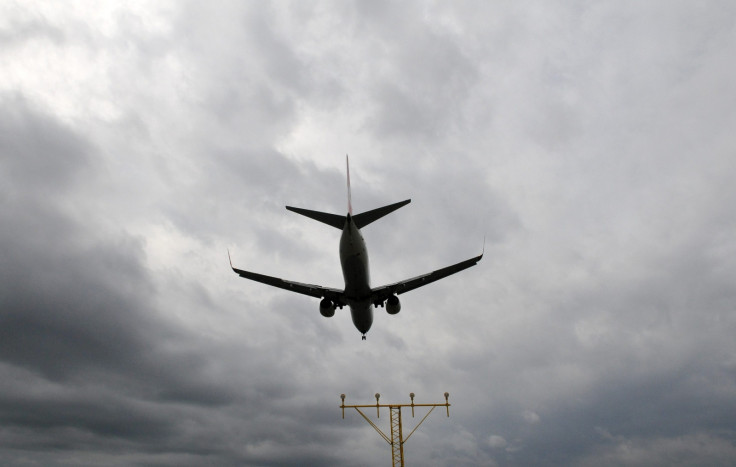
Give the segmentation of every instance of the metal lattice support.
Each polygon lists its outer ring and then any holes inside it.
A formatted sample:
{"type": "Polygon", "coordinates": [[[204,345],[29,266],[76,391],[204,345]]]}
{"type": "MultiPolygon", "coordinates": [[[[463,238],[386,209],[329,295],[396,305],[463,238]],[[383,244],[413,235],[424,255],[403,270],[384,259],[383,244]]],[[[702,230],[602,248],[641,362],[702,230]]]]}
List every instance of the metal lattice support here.
{"type": "Polygon", "coordinates": [[[391,430],[392,463],[394,467],[401,466],[399,467],[404,467],[403,442],[402,435],[401,412],[401,406],[390,406],[391,430]]]}
{"type": "Polygon", "coordinates": [[[376,405],[344,405],[345,394],[341,394],[342,403],[341,405],[343,419],[345,408],[354,408],[378,433],[392,448],[392,466],[397,466],[404,467],[404,457],[403,446],[409,439],[416,430],[426,419],[437,406],[445,406],[449,418],[449,393],[445,392],[445,404],[414,404],[414,393],[410,393],[411,404],[393,404],[391,405],[379,404],[380,394],[376,393],[376,405]],[[413,418],[415,407],[431,407],[428,412],[407,436],[403,439],[403,433],[401,411],[401,407],[411,407],[413,418]],[[388,408],[390,413],[391,437],[387,436],[373,421],[360,410],[360,408],[372,408],[376,407],[376,417],[380,418],[380,407],[388,408]]]}

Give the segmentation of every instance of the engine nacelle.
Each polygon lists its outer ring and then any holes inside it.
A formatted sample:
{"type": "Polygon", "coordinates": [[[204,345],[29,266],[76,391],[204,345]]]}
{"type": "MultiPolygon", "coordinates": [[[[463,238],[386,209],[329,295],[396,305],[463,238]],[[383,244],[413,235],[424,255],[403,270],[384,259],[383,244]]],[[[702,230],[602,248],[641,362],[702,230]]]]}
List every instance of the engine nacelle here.
{"type": "Polygon", "coordinates": [[[319,306],[319,310],[321,315],[328,318],[334,316],[335,312],[335,304],[330,300],[325,298],[321,300],[319,306]]]}
{"type": "Polygon", "coordinates": [[[401,310],[401,306],[399,298],[394,294],[387,299],[385,307],[388,314],[395,315],[401,310]]]}

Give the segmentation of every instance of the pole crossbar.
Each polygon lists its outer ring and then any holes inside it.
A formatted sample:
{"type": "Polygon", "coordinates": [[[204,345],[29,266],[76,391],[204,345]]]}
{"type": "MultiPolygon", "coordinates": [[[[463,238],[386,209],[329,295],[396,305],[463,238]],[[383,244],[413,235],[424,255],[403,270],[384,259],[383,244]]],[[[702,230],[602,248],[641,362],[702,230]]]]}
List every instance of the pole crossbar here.
{"type": "Polygon", "coordinates": [[[379,408],[404,407],[439,407],[452,406],[448,403],[439,403],[437,404],[378,404],[348,405],[344,405],[345,408],[374,408],[379,407],[379,408]]]}

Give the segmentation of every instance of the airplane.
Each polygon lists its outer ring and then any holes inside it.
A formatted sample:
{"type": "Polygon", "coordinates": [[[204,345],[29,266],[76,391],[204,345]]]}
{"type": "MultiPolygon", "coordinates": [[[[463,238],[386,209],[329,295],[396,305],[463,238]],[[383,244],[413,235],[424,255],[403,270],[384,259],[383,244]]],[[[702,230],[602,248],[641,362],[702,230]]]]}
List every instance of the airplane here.
{"type": "Polygon", "coordinates": [[[366,340],[366,335],[373,323],[373,307],[384,307],[389,315],[396,315],[401,309],[399,295],[431,283],[476,265],[483,256],[483,251],[479,256],[412,278],[374,288],[370,287],[370,276],[368,256],[365,242],[360,229],[396,210],[410,203],[411,199],[392,204],[354,215],[352,211],[349,160],[346,155],[348,203],[348,212],[346,216],[287,206],[286,209],[342,230],[339,247],[340,259],[345,286],[343,290],[291,281],[235,268],[228,252],[231,269],[241,277],[283,289],[321,299],[319,305],[320,314],[328,318],[334,316],[336,307],[340,309],[347,305],[350,310],[353,324],[362,335],[362,340],[366,340]]]}

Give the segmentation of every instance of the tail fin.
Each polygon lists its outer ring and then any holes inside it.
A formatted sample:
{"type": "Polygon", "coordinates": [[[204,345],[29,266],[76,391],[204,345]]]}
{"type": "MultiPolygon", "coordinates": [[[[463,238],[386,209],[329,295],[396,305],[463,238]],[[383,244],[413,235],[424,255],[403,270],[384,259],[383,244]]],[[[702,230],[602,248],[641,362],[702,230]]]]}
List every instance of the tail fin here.
{"type": "MultiPolygon", "coordinates": [[[[353,216],[351,198],[351,193],[349,167],[349,159],[346,154],[347,185],[348,197],[348,215],[352,217],[353,221],[358,229],[359,229],[410,203],[410,199],[378,208],[353,216]]],[[[331,226],[342,230],[348,217],[334,214],[294,207],[286,205],[286,209],[297,213],[331,226]]]]}
{"type": "Polygon", "coordinates": [[[411,200],[407,200],[382,207],[353,216],[351,197],[351,191],[349,165],[349,158],[346,153],[347,190],[348,192],[348,212],[350,216],[352,216],[354,222],[357,228],[359,229],[375,221],[401,207],[409,203],[411,200]]]}
{"type": "Polygon", "coordinates": [[[347,153],[346,155],[346,163],[347,179],[347,183],[348,205],[348,212],[352,217],[353,211],[352,213],[351,192],[350,180],[349,163],[349,159],[347,153]]]}

